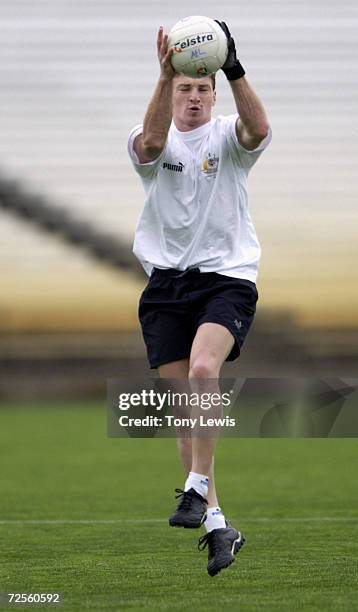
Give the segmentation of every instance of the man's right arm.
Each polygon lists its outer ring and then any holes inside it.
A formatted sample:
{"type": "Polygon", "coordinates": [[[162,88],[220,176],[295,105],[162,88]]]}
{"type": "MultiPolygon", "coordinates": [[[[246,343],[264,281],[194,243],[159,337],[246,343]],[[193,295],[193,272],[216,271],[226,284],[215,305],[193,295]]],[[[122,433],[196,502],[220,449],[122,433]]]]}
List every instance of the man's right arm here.
{"type": "Polygon", "coordinates": [[[138,157],[140,163],[147,163],[157,158],[164,149],[172,119],[172,81],[175,74],[170,61],[173,50],[168,48],[168,35],[164,33],[162,26],[158,33],[157,43],[158,57],[160,65],[161,74],[154,93],[148,107],[143,124],[143,132],[136,137],[133,144],[134,150],[138,157]]]}

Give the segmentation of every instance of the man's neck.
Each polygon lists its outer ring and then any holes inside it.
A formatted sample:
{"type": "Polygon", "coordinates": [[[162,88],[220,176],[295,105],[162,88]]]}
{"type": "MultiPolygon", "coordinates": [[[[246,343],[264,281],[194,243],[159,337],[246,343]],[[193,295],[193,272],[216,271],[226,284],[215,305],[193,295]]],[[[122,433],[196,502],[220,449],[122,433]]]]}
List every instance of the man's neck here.
{"type": "Polygon", "coordinates": [[[173,117],[174,124],[178,131],[185,132],[192,131],[199,128],[208,123],[211,121],[211,117],[208,121],[202,122],[204,123],[190,125],[186,123],[182,122],[178,119],[173,117]]]}

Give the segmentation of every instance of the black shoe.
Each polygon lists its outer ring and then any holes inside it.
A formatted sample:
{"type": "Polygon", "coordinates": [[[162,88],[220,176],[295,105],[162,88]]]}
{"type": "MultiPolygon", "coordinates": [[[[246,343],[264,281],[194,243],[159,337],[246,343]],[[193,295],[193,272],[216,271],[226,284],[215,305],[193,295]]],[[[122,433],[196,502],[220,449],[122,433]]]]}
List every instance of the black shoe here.
{"type": "Polygon", "coordinates": [[[169,519],[170,526],[190,528],[199,528],[206,519],[207,500],[200,495],[193,487],[186,492],[180,489],[176,489],[177,494],[176,498],[182,497],[181,498],[177,508],[169,519]]]}
{"type": "Polygon", "coordinates": [[[235,560],[235,556],[243,545],[245,541],[243,535],[227,523],[227,527],[225,528],[214,529],[199,539],[198,549],[203,550],[208,544],[208,565],[207,569],[210,576],[214,576],[222,570],[230,565],[235,560]]]}

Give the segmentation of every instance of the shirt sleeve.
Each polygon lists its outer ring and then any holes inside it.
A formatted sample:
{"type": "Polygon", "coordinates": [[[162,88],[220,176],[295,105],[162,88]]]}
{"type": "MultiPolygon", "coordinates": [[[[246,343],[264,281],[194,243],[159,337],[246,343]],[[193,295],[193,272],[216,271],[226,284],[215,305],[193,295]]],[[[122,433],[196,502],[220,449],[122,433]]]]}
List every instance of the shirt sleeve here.
{"type": "Polygon", "coordinates": [[[263,151],[265,150],[272,140],[272,131],[270,126],[269,131],[267,135],[255,149],[251,150],[246,149],[239,143],[236,132],[236,122],[239,116],[238,114],[225,117],[224,126],[225,131],[228,144],[233,157],[237,160],[241,167],[242,167],[249,171],[258,159],[263,151]]]}
{"type": "Polygon", "coordinates": [[[149,162],[144,163],[140,163],[137,155],[133,147],[134,142],[135,138],[143,132],[143,125],[141,124],[134,127],[131,131],[129,135],[128,142],[128,153],[135,169],[138,174],[143,178],[151,179],[154,176],[159,166],[164,155],[165,147],[159,156],[155,159],[149,162]]]}

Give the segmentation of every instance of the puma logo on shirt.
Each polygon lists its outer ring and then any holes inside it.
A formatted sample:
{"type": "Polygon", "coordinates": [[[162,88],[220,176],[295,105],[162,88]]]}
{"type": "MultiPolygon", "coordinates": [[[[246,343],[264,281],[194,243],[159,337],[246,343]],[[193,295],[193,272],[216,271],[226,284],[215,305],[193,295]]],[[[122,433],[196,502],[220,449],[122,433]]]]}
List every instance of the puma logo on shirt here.
{"type": "Polygon", "coordinates": [[[163,164],[163,169],[167,169],[172,171],[181,172],[183,171],[184,165],[181,161],[177,164],[172,164],[165,162],[163,164]]]}

